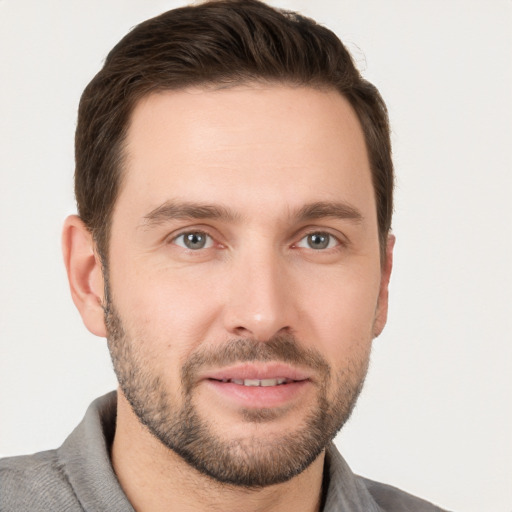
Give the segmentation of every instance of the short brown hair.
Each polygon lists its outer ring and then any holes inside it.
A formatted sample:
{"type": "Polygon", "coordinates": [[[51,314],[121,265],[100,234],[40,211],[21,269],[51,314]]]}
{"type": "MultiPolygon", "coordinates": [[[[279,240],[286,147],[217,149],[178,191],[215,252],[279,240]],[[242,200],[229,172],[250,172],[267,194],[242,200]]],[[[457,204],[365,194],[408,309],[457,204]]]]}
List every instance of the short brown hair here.
{"type": "Polygon", "coordinates": [[[85,89],[80,102],[75,142],[75,191],[79,215],[93,235],[105,266],[108,260],[108,244],[111,216],[120,186],[124,142],[132,110],[139,99],[154,91],[180,89],[191,86],[206,85],[228,86],[257,81],[335,89],[349,101],[357,114],[363,130],[369,157],[376,200],[381,254],[385,254],[386,241],[391,225],[393,185],[393,169],[388,119],[386,107],[377,89],[361,77],[345,47],[333,32],[311,20],[296,13],[273,8],[257,0],[214,0],[202,4],[175,9],[141,23],[129,32],[109,53],[103,67],[85,89]]]}

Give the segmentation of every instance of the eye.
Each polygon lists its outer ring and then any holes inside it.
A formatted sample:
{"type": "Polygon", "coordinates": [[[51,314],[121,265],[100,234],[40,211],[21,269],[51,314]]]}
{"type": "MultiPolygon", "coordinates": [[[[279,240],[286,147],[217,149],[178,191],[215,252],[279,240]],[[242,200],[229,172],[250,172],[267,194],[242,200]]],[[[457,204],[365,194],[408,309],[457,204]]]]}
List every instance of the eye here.
{"type": "Polygon", "coordinates": [[[335,247],[339,245],[339,241],[332,235],[328,233],[324,232],[314,232],[308,234],[299,241],[296,246],[302,248],[306,248],[310,249],[319,250],[329,249],[335,247]]]}
{"type": "Polygon", "coordinates": [[[203,232],[199,231],[194,231],[190,232],[186,232],[179,235],[173,239],[173,243],[181,247],[191,250],[196,250],[205,249],[213,246],[213,239],[207,234],[203,232]]]}

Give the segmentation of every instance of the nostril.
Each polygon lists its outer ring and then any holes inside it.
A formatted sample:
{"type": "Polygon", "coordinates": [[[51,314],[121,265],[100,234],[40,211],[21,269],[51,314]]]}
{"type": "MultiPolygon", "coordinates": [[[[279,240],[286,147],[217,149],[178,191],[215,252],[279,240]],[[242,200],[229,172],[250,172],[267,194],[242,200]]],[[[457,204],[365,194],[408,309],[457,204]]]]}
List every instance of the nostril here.
{"type": "Polygon", "coordinates": [[[233,329],[233,330],[238,336],[243,337],[252,336],[252,334],[250,330],[245,327],[241,326],[238,326],[233,329]]]}

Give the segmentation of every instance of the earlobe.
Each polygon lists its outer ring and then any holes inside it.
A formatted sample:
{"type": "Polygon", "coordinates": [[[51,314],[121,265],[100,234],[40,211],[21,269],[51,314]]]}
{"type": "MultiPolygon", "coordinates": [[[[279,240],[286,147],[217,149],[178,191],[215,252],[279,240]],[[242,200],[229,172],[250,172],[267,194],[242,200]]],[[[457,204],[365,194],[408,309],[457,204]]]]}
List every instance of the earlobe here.
{"type": "Polygon", "coordinates": [[[85,325],[91,333],[101,337],[106,337],[106,331],[104,321],[103,303],[104,295],[104,286],[102,268],[100,259],[95,250],[95,246],[92,235],[83,222],[77,215],[71,215],[66,220],[63,227],[62,242],[63,255],[68,277],[73,302],[79,311],[85,325]]]}
{"type": "Polygon", "coordinates": [[[374,323],[373,332],[374,337],[379,336],[384,328],[387,320],[388,306],[389,284],[393,263],[393,252],[396,239],[394,235],[390,234],[388,237],[386,247],[386,259],[382,267],[380,287],[376,315],[374,323]]]}

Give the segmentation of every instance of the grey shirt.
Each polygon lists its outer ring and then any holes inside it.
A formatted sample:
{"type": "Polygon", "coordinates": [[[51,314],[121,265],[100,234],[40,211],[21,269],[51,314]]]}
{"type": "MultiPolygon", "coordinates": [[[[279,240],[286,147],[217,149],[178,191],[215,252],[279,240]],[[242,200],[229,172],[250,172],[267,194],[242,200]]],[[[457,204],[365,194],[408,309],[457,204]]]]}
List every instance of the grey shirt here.
{"type": "MultiPolygon", "coordinates": [[[[134,510],[120,486],[111,464],[109,453],[115,430],[116,414],[116,396],[115,391],[94,401],[88,409],[83,420],[59,448],[26,456],[0,459],[0,512],[30,511],[75,512],[89,511],[130,512],[134,510]]],[[[325,478],[326,488],[324,512],[443,512],[440,508],[393,487],[354,475],[333,444],[327,448],[325,478]]]]}

